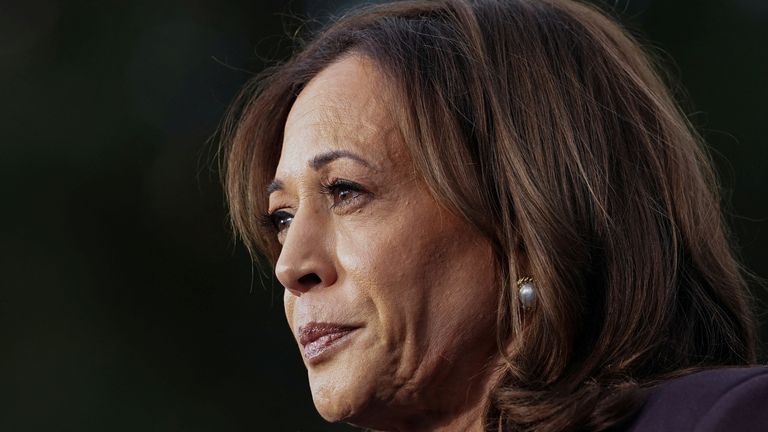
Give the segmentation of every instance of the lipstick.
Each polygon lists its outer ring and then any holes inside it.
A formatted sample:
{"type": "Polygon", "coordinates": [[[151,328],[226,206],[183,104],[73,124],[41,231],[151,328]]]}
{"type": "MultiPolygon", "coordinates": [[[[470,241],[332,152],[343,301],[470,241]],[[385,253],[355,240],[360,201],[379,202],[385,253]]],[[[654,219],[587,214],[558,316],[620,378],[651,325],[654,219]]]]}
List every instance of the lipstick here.
{"type": "Polygon", "coordinates": [[[309,360],[317,359],[321,355],[337,344],[349,334],[358,328],[350,326],[333,323],[318,323],[312,322],[299,328],[299,342],[303,347],[304,356],[309,360]]]}

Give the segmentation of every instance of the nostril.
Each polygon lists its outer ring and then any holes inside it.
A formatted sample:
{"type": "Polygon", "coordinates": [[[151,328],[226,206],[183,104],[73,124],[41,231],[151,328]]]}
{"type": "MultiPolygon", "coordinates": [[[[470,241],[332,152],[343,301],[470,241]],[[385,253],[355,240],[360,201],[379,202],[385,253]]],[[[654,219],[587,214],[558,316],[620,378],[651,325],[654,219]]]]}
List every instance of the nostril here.
{"type": "Polygon", "coordinates": [[[312,273],[305,275],[298,279],[298,283],[307,289],[321,283],[320,277],[315,273],[312,273]]]}

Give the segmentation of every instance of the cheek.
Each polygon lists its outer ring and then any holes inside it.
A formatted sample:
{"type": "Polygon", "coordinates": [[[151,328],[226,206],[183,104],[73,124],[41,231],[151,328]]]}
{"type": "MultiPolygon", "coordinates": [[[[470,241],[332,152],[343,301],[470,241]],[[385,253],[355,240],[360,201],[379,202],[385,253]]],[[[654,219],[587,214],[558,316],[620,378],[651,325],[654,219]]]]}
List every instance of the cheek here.
{"type": "Polygon", "coordinates": [[[367,297],[376,307],[380,319],[394,325],[397,320],[396,316],[418,316],[417,311],[423,302],[419,299],[425,294],[422,289],[425,276],[424,271],[425,257],[437,252],[428,250],[428,246],[415,237],[408,227],[400,225],[395,221],[385,221],[378,223],[371,223],[360,227],[348,236],[341,236],[337,241],[339,265],[353,281],[357,294],[367,297]]]}
{"type": "Polygon", "coordinates": [[[388,343],[416,342],[409,345],[422,352],[449,335],[465,333],[466,321],[487,323],[482,318],[495,318],[496,291],[494,285],[491,248],[489,244],[450,217],[436,211],[409,212],[408,217],[395,218],[350,229],[348,235],[340,235],[337,239],[339,265],[354,282],[355,296],[363,296],[373,304],[375,316],[381,326],[382,336],[388,343]]]}
{"type": "Polygon", "coordinates": [[[287,322],[292,331],[295,334],[294,324],[293,323],[294,309],[296,300],[296,296],[292,295],[288,290],[284,289],[283,301],[284,303],[284,309],[287,322]]]}
{"type": "Polygon", "coordinates": [[[431,326],[431,331],[435,333],[464,333],[475,322],[482,321],[486,318],[495,317],[498,290],[496,286],[492,262],[492,254],[490,245],[475,238],[465,238],[462,242],[459,234],[452,239],[445,242],[436,249],[431,260],[426,264],[422,283],[432,301],[431,311],[432,319],[428,322],[438,324],[431,326]]]}

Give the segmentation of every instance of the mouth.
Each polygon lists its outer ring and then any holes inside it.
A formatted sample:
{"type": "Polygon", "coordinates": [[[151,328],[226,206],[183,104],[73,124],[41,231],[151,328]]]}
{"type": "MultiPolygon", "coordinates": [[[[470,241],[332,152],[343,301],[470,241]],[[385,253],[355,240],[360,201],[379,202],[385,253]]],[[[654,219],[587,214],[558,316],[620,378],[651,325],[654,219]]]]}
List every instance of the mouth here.
{"type": "Polygon", "coordinates": [[[318,362],[333,348],[340,346],[341,342],[348,339],[349,334],[360,328],[358,327],[333,323],[319,323],[311,322],[299,328],[299,343],[302,344],[304,357],[309,361],[313,363],[318,362]]]}

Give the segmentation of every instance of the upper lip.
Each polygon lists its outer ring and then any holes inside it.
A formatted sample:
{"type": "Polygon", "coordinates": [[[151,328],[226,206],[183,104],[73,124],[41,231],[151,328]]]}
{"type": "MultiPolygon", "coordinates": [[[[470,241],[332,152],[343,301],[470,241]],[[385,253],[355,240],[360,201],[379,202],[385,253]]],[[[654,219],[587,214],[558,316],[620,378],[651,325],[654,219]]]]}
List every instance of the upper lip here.
{"type": "Polygon", "coordinates": [[[298,328],[299,343],[304,346],[322,337],[330,334],[348,332],[358,328],[355,326],[335,323],[315,322],[311,322],[298,328]]]}

